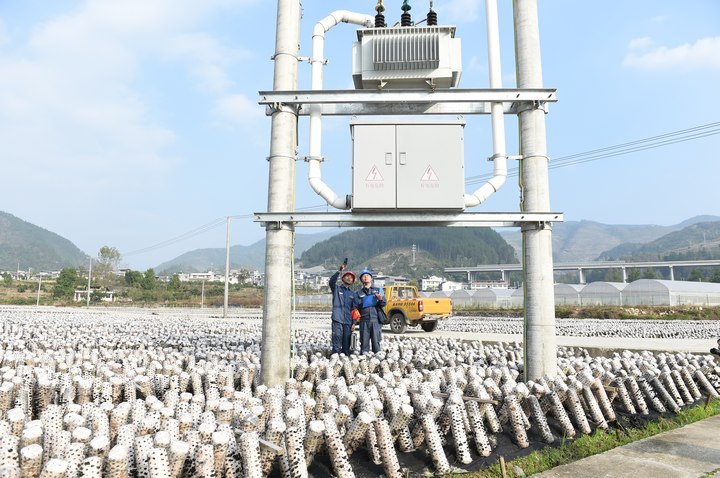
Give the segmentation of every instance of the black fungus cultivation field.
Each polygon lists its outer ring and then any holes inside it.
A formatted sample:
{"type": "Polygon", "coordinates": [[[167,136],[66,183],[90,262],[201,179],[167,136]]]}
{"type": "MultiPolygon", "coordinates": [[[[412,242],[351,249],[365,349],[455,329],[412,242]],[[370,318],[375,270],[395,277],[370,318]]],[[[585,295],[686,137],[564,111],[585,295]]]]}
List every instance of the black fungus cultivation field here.
{"type": "MultiPolygon", "coordinates": [[[[400,476],[476,469],[514,453],[615,426],[678,412],[683,407],[718,395],[720,369],[710,354],[626,352],[594,357],[580,349],[560,348],[555,376],[522,382],[522,348],[516,343],[461,342],[452,339],[386,335],[381,354],[340,356],[329,354],[329,332],[302,324],[326,321],[323,314],[295,320],[292,363],[293,377],[280,387],[267,387],[259,381],[261,322],[256,313],[225,320],[171,312],[0,307],[0,467],[7,476],[82,477],[303,476],[400,476]]],[[[714,337],[714,330],[700,331],[697,324],[648,324],[640,330],[622,323],[561,320],[557,332],[571,334],[687,334],[695,338],[714,337]]],[[[521,333],[519,320],[482,321],[499,333],[521,333]]],[[[463,318],[445,322],[442,327],[463,330],[463,318]]]]}

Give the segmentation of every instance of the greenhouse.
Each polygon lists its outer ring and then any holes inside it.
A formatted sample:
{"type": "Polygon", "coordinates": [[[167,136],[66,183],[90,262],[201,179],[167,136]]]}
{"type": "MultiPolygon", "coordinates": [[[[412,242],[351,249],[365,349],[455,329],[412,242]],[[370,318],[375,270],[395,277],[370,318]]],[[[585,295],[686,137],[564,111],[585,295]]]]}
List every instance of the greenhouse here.
{"type": "Polygon", "coordinates": [[[580,293],[584,286],[580,284],[572,284],[556,283],[554,286],[555,305],[580,305],[580,293]]]}
{"type": "Polygon", "coordinates": [[[444,296],[438,294],[448,294],[445,296],[452,298],[453,307],[469,307],[473,305],[471,296],[468,290],[458,290],[450,292],[434,292],[430,297],[446,297],[444,296]]]}
{"type": "Polygon", "coordinates": [[[720,305],[720,284],[689,281],[679,281],[648,279],[640,279],[627,285],[623,291],[623,304],[629,306],[637,306],[641,305],[648,306],[667,305],[671,306],[682,305],[720,305]]]}
{"type": "Polygon", "coordinates": [[[620,282],[613,282],[597,281],[586,285],[580,292],[580,305],[622,305],[622,291],[628,284],[620,282]]]}
{"type": "MultiPolygon", "coordinates": [[[[597,305],[601,306],[704,305],[720,305],[720,284],[699,282],[641,279],[630,283],[597,281],[586,285],[558,283],[554,285],[554,295],[555,305],[582,306],[597,305]]],[[[448,291],[420,292],[420,297],[431,298],[452,298],[454,307],[459,309],[476,307],[523,308],[524,298],[523,289],[489,288],[448,291]]],[[[297,306],[331,305],[332,299],[331,294],[317,294],[305,296],[299,295],[294,298],[297,306]]]]}

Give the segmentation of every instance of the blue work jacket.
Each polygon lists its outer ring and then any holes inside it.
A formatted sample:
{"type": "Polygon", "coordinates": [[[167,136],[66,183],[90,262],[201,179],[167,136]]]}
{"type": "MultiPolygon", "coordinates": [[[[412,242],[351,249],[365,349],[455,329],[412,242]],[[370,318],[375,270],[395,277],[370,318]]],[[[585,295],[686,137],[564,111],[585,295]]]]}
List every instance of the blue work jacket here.
{"type": "Polygon", "coordinates": [[[341,272],[338,271],[330,277],[329,284],[332,294],[332,313],[331,317],[332,321],[338,322],[347,325],[352,325],[351,311],[353,308],[355,293],[342,282],[339,278],[341,272]]]}
{"type": "Polygon", "coordinates": [[[367,320],[372,319],[379,320],[378,314],[375,306],[385,307],[387,301],[383,295],[381,299],[376,299],[375,294],[382,293],[380,289],[371,286],[369,289],[363,287],[355,293],[354,305],[359,310],[361,318],[360,320],[367,320]]]}

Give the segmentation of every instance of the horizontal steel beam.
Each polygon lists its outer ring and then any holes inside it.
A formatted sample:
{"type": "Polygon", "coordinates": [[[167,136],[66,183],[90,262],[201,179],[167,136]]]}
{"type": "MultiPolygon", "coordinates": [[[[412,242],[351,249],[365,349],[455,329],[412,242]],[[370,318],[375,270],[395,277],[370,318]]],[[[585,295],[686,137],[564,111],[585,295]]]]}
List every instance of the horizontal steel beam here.
{"type": "Polygon", "coordinates": [[[291,223],[297,226],[318,227],[394,227],[403,226],[428,227],[432,226],[459,227],[518,227],[530,223],[541,223],[560,222],[564,220],[562,213],[549,212],[545,213],[512,213],[444,212],[346,212],[326,213],[264,212],[256,213],[254,222],[265,223],[291,223]]]}
{"type": "Polygon", "coordinates": [[[516,114],[522,105],[536,105],[544,108],[547,102],[557,102],[556,89],[444,89],[435,91],[427,90],[333,90],[259,91],[259,104],[268,106],[269,113],[283,106],[291,105],[296,106],[300,115],[309,115],[309,109],[303,106],[319,105],[323,115],[392,115],[415,114],[489,114],[491,103],[501,102],[505,113],[516,114]]]}

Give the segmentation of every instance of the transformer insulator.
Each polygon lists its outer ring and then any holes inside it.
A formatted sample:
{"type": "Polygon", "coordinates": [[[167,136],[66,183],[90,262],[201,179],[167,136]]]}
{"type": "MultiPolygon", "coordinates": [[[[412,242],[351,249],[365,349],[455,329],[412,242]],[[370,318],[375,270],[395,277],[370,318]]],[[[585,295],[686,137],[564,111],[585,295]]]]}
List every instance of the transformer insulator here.
{"type": "Polygon", "coordinates": [[[377,13],[375,17],[375,27],[378,28],[383,28],[387,26],[385,22],[385,18],[383,14],[381,13],[377,13]]]}
{"type": "Polygon", "coordinates": [[[412,23],[411,14],[407,12],[404,12],[401,16],[401,26],[404,27],[412,26],[412,23]]]}
{"type": "Polygon", "coordinates": [[[430,26],[436,26],[437,24],[437,14],[434,10],[430,10],[427,15],[427,25],[430,26]]]}

